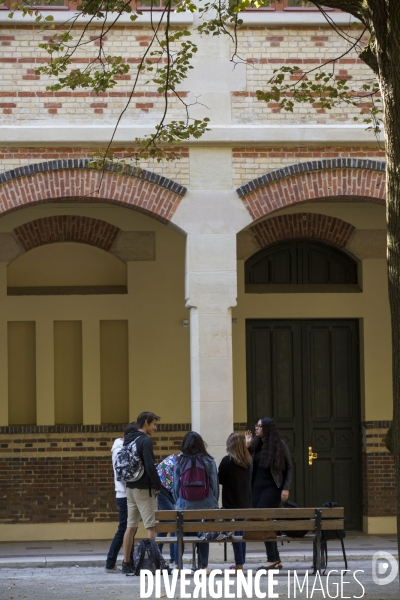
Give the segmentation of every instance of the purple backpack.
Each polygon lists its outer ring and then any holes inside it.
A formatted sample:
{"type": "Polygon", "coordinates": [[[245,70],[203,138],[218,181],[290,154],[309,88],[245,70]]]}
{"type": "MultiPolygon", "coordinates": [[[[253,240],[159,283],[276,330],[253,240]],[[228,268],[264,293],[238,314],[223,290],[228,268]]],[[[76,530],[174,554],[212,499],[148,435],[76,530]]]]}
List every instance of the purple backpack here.
{"type": "Polygon", "coordinates": [[[180,495],[182,499],[193,501],[198,501],[205,500],[209,495],[209,478],[203,458],[199,455],[192,456],[183,456],[180,460],[181,471],[180,476],[180,495]]]}

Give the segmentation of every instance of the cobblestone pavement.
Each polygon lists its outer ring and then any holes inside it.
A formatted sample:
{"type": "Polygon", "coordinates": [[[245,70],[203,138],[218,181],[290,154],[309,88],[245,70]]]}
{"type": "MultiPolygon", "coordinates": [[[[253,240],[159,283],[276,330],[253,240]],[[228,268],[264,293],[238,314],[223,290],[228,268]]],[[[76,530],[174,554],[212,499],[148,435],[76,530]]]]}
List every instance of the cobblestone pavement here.
{"type": "MultiPolygon", "coordinates": [[[[100,567],[71,567],[52,568],[4,568],[0,570],[0,600],[135,600],[140,597],[140,581],[138,577],[127,577],[121,574],[108,574],[100,567]]],[[[325,598],[360,598],[365,596],[366,600],[397,600],[400,596],[398,577],[387,585],[378,585],[372,581],[372,569],[371,560],[356,562],[352,561],[349,572],[343,575],[343,582],[341,586],[341,573],[342,563],[331,563],[330,569],[337,569],[339,572],[332,572],[329,578],[322,576],[320,581],[309,573],[308,594],[305,586],[302,592],[297,588],[295,597],[293,590],[293,570],[297,569],[296,574],[301,584],[304,579],[307,567],[296,564],[286,564],[284,569],[275,578],[277,585],[273,588],[279,599],[294,598],[312,598],[318,600],[325,598]],[[288,591],[288,577],[290,569],[290,595],[288,591]],[[354,573],[359,582],[354,579],[354,573]]],[[[223,577],[215,577],[215,594],[209,589],[207,595],[202,597],[223,597],[222,585],[223,577]],[[218,591],[218,580],[221,587],[218,591]]],[[[260,591],[266,593],[266,597],[272,597],[268,592],[268,582],[266,577],[261,578],[260,591]]],[[[179,580],[174,594],[168,596],[177,599],[186,597],[180,592],[180,582],[179,580]]],[[[193,577],[188,577],[190,583],[186,591],[191,597],[194,587],[193,577]]],[[[160,597],[167,598],[162,584],[160,597]]],[[[237,597],[235,584],[230,590],[237,597]]],[[[209,567],[217,569],[222,566],[216,564],[209,567]]],[[[157,598],[154,590],[149,598],[157,598]]],[[[252,598],[258,597],[253,593],[252,598]]]]}

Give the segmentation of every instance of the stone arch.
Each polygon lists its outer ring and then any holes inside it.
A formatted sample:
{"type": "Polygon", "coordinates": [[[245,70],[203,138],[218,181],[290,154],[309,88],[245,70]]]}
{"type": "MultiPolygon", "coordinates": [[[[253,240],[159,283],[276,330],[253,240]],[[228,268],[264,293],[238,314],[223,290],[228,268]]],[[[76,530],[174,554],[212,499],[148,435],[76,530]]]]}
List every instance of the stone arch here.
{"type": "Polygon", "coordinates": [[[285,214],[270,218],[256,224],[248,229],[254,241],[260,249],[279,242],[292,239],[301,239],[319,241],[329,244],[338,248],[346,248],[350,241],[355,231],[355,227],[349,223],[335,217],[314,213],[296,213],[292,214],[285,214]]]}
{"type": "Polygon", "coordinates": [[[344,158],[301,163],[273,171],[251,181],[236,190],[254,222],[273,212],[289,206],[309,201],[326,200],[333,198],[354,201],[366,201],[385,205],[385,163],[376,161],[344,158]]]}
{"type": "Polygon", "coordinates": [[[89,160],[76,159],[72,160],[57,160],[25,166],[0,174],[0,216],[16,210],[37,204],[57,201],[96,202],[105,202],[133,209],[146,214],[166,224],[171,220],[186,191],[183,186],[160,175],[137,168],[129,168],[119,169],[111,166],[101,170],[89,167],[89,160]]]}

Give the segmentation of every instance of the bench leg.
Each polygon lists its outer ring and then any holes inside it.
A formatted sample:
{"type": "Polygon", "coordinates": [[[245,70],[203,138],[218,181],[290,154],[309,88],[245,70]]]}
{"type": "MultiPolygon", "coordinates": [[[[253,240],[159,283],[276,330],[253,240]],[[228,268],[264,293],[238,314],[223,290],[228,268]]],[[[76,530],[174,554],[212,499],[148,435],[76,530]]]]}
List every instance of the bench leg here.
{"type": "Polygon", "coordinates": [[[178,556],[178,568],[180,572],[182,570],[183,562],[183,513],[179,511],[177,514],[177,528],[178,556]]]}
{"type": "Polygon", "coordinates": [[[343,556],[345,564],[345,569],[347,572],[348,568],[348,565],[347,558],[345,550],[344,543],[343,539],[340,539],[341,543],[343,556]]]}
{"type": "Polygon", "coordinates": [[[314,565],[315,571],[321,574],[321,510],[316,508],[315,521],[316,538],[315,541],[316,550],[315,567],[314,565]]]}
{"type": "Polygon", "coordinates": [[[192,563],[193,571],[197,570],[196,555],[197,544],[193,542],[192,545],[192,563]]]}

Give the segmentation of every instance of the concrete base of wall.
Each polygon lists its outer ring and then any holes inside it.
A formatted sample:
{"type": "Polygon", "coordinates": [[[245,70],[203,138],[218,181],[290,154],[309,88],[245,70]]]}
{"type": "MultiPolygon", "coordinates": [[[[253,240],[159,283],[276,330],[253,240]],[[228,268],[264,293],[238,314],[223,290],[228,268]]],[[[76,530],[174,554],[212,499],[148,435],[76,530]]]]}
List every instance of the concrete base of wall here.
{"type": "Polygon", "coordinates": [[[396,517],[371,517],[363,516],[363,532],[370,534],[393,534],[397,533],[397,521],[396,517]]]}
{"type": "MultiPolygon", "coordinates": [[[[64,523],[42,524],[4,524],[0,525],[0,541],[5,542],[57,541],[64,540],[111,540],[114,536],[118,526],[117,522],[95,523],[64,523]]],[[[137,538],[146,538],[147,536],[142,523],[140,523],[137,538]]]]}

